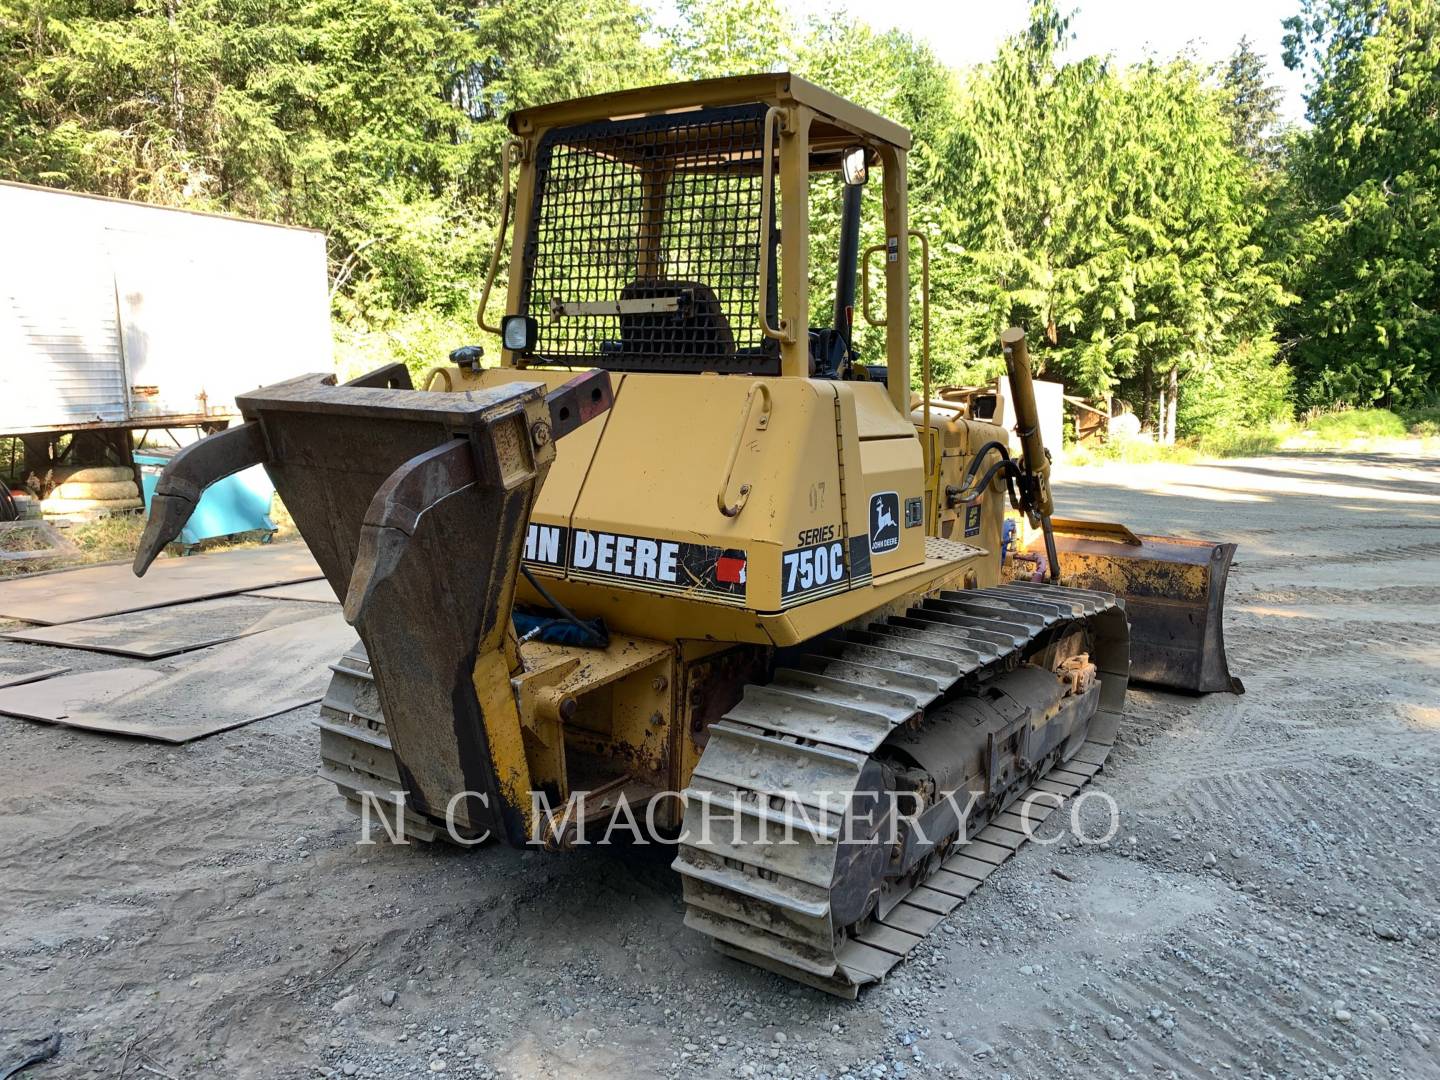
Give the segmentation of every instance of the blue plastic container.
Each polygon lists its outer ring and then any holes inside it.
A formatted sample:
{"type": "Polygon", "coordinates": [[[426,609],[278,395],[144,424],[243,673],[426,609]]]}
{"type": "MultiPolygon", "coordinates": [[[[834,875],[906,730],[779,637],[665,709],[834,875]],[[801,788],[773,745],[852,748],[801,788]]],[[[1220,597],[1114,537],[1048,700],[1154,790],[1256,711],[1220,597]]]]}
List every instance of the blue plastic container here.
{"type": "MultiPolygon", "coordinates": [[[[255,531],[275,532],[277,528],[269,517],[275,490],[263,467],[256,465],[215,483],[204,492],[197,507],[177,539],[181,545],[193,545],[202,540],[255,531]]],[[[143,498],[147,515],[158,478],[170,457],[152,453],[138,453],[133,456],[141,472],[143,498]]]]}

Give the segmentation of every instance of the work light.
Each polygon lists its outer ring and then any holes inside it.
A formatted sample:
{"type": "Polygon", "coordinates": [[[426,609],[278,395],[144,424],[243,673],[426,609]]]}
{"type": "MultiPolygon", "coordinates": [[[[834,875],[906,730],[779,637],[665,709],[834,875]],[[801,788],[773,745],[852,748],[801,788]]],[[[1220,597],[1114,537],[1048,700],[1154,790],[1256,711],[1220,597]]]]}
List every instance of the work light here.
{"type": "Polygon", "coordinates": [[[516,353],[528,353],[534,350],[538,334],[538,323],[533,317],[521,315],[508,315],[501,320],[501,334],[504,347],[516,353]]]}

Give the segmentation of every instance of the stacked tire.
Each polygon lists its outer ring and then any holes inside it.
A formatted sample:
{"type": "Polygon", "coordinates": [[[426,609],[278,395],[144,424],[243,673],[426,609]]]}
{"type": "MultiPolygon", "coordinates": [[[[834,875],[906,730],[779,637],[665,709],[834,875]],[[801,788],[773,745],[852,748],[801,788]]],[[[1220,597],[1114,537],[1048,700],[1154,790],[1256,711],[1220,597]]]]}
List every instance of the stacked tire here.
{"type": "Polygon", "coordinates": [[[143,503],[133,470],[128,467],[82,467],[56,472],[58,484],[41,504],[41,511],[47,515],[99,514],[139,509],[143,503]]]}

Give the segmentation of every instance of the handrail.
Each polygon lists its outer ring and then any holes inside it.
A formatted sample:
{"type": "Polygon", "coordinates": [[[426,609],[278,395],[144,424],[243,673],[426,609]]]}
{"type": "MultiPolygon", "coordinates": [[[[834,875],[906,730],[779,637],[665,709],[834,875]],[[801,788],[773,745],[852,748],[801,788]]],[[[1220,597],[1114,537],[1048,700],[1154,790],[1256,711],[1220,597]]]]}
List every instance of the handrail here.
{"type": "Polygon", "coordinates": [[[930,260],[928,239],[920,230],[910,229],[907,236],[920,240],[922,256],[922,380],[924,439],[922,449],[927,481],[930,476],[932,461],[930,420],[931,372],[930,345],[930,260]]]}
{"type": "Polygon", "coordinates": [[[868,325],[879,327],[885,327],[888,323],[888,314],[885,318],[879,319],[872,316],[870,309],[870,301],[869,266],[871,256],[878,252],[884,252],[888,249],[885,244],[876,244],[866,248],[861,257],[861,313],[868,325]]]}
{"type": "MultiPolygon", "coordinates": [[[[768,319],[769,265],[771,254],[770,238],[765,234],[769,227],[773,202],[772,193],[774,169],[773,158],[776,127],[786,120],[785,110],[771,105],[765,116],[763,127],[761,180],[760,228],[762,232],[758,270],[757,309],[759,324],[764,336],[790,345],[796,341],[787,320],[782,313],[778,328],[771,328],[768,319]]],[[[779,130],[787,130],[788,123],[779,130]]]]}
{"type": "Polygon", "coordinates": [[[763,409],[756,423],[756,430],[763,431],[767,429],[772,405],[772,399],[768,383],[756,382],[750,388],[746,396],[735,437],[721,484],[716,497],[716,504],[721,514],[729,518],[737,517],[745,505],[752,488],[747,482],[740,486],[737,500],[732,504],[727,502],[726,497],[740,449],[743,444],[755,398],[758,393],[763,399],[763,409]]]}
{"type": "Polygon", "coordinates": [[[477,323],[481,329],[497,335],[501,334],[501,327],[490,325],[486,320],[486,311],[503,249],[511,206],[510,183],[511,157],[514,152],[524,150],[520,140],[509,140],[502,151],[502,201],[491,258],[477,312],[477,323]]]}

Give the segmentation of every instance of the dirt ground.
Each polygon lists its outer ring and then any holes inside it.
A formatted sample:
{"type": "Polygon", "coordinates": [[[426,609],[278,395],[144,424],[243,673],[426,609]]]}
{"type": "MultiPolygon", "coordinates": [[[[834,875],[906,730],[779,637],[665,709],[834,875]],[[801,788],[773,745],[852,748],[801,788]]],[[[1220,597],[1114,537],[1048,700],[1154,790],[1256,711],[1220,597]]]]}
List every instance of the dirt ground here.
{"type": "MultiPolygon", "coordinates": [[[[1120,830],[1110,845],[1032,845],[966,903],[887,982],[848,1004],[723,959],[681,924],[680,888],[664,849],[586,849],[570,855],[357,846],[357,823],[316,775],[315,706],[176,749],[0,718],[0,1047],[59,1030],[61,1054],[23,1077],[281,1078],[326,1076],[689,1077],[1440,1076],[1440,783],[1440,460],[1319,453],[1191,466],[1077,468],[1058,479],[1062,511],[1122,520],[1137,529],[1238,540],[1226,629],[1231,662],[1248,693],[1199,698],[1135,691],[1120,743],[1098,785],[1118,800],[1120,830]]],[[[0,643],[0,656],[55,657],[49,648],[0,643]]],[[[67,650],[74,668],[125,663],[67,650]]]]}

